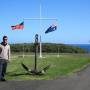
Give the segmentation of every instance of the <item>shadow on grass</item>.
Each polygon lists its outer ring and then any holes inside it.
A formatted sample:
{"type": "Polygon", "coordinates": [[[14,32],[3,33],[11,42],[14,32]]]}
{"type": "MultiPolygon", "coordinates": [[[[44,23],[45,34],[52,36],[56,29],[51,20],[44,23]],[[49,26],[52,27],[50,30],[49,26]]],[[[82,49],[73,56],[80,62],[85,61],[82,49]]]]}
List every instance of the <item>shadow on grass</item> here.
{"type": "Polygon", "coordinates": [[[28,75],[33,76],[43,76],[41,75],[37,75],[30,73],[14,73],[8,72],[7,75],[12,77],[19,76],[23,76],[25,75],[30,76],[28,75]]]}
{"type": "Polygon", "coordinates": [[[20,76],[27,75],[31,75],[28,73],[9,73],[8,71],[7,75],[10,76],[20,76]]]}

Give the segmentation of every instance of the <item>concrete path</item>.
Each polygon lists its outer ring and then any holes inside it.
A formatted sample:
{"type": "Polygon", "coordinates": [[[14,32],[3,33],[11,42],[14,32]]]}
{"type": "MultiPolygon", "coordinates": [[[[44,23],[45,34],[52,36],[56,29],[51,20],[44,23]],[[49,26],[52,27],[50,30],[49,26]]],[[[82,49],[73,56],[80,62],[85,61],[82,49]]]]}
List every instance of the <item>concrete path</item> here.
{"type": "Polygon", "coordinates": [[[79,72],[71,77],[56,79],[58,80],[45,80],[47,81],[41,80],[37,80],[33,81],[35,80],[31,81],[14,81],[0,82],[0,90],[90,90],[90,66],[87,67],[87,68],[80,72],[79,72]]]}

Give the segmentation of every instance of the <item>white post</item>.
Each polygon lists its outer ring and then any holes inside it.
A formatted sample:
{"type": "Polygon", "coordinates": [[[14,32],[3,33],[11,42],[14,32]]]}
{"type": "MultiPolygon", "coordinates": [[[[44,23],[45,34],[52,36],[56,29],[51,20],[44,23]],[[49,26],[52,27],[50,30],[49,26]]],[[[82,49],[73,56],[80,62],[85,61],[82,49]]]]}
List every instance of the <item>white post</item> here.
{"type": "Polygon", "coordinates": [[[24,42],[23,44],[23,59],[24,57],[24,42]]]}
{"type": "Polygon", "coordinates": [[[59,53],[60,55],[59,50],[59,46],[58,48],[58,52],[56,53],[58,53],[57,57],[59,57],[59,53]]]}
{"type": "Polygon", "coordinates": [[[40,37],[40,58],[42,58],[42,47],[41,36],[40,37]]]}

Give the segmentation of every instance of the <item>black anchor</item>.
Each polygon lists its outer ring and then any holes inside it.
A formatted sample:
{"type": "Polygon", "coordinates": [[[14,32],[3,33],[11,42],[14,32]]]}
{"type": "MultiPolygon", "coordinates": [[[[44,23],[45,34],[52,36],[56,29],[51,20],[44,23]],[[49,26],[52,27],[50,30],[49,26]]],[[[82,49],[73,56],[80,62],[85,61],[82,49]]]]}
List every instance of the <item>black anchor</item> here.
{"type": "Polygon", "coordinates": [[[50,65],[48,65],[41,70],[37,70],[37,59],[38,47],[39,43],[38,42],[38,34],[36,34],[35,37],[35,45],[34,43],[35,47],[35,60],[34,69],[32,70],[27,67],[23,62],[21,64],[24,69],[30,74],[40,75],[45,74],[45,72],[49,69],[50,65]]]}

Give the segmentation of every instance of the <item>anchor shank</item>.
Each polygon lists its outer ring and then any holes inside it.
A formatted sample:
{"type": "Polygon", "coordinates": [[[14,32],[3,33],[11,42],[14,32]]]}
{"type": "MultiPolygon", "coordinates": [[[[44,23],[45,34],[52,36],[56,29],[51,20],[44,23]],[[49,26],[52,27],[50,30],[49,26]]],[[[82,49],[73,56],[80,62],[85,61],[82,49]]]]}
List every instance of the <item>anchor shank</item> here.
{"type": "Polygon", "coordinates": [[[36,34],[35,37],[35,63],[34,70],[37,71],[37,59],[38,47],[38,34],[36,34]]]}

